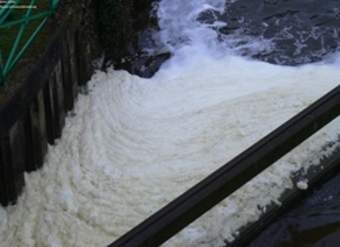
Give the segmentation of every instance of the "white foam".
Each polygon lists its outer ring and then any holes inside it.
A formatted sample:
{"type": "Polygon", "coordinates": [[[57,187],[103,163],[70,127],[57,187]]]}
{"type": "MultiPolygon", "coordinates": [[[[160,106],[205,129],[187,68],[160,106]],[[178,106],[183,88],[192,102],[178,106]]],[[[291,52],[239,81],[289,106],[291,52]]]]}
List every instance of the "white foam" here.
{"type": "MultiPolygon", "coordinates": [[[[229,55],[229,50],[221,50],[222,55],[218,55],[218,42],[212,45],[215,34],[193,22],[188,24],[196,32],[186,32],[188,27],[176,20],[171,24],[172,18],[183,18],[176,12],[188,8],[193,13],[206,4],[218,9],[220,1],[196,1],[185,1],[167,0],[175,5],[164,5],[160,11],[164,11],[161,21],[163,41],[175,41],[174,45],[168,42],[176,55],[151,79],[142,79],[122,71],[97,72],[89,83],[90,95],[80,95],[75,108],[75,116],[67,119],[62,137],[55,146],[50,147],[43,169],[26,176],[26,187],[16,206],[0,210],[0,241],[3,247],[24,246],[104,246],[111,242],[218,168],[340,83],[340,72],[335,58],[328,63],[294,67],[276,66],[229,55]],[[176,44],[178,35],[189,38],[189,42],[176,44]],[[179,23],[178,32],[173,39],[170,28],[179,23]],[[181,4],[182,8],[176,9],[176,5],[181,4]]],[[[231,241],[244,224],[257,220],[265,209],[272,201],[279,203],[278,198],[285,189],[295,187],[290,178],[291,173],[318,164],[323,155],[330,155],[335,146],[321,151],[323,145],[336,140],[340,130],[338,121],[332,124],[242,188],[168,242],[166,246],[221,246],[225,239],[231,241]]],[[[189,13],[185,10],[181,15],[189,13]]]]}
{"type": "Polygon", "coordinates": [[[308,180],[300,180],[302,181],[298,181],[297,184],[296,183],[298,189],[303,190],[307,190],[308,188],[308,180]]]}
{"type": "MultiPolygon", "coordinates": [[[[43,170],[28,175],[25,191],[15,207],[6,210],[7,225],[1,224],[0,240],[3,246],[103,246],[112,241],[222,165],[336,85],[340,79],[340,73],[335,65],[312,65],[296,68],[276,66],[229,56],[223,60],[200,60],[200,70],[195,66],[169,78],[166,72],[160,72],[155,78],[147,80],[132,76],[123,71],[97,72],[90,83],[90,94],[80,96],[75,109],[76,116],[68,119],[61,139],[56,146],[50,148],[43,170]]],[[[279,196],[284,189],[293,186],[289,178],[291,172],[318,162],[320,149],[323,144],[336,138],[339,128],[334,124],[331,128],[318,134],[317,138],[310,141],[247,186],[232,196],[180,234],[168,246],[217,246],[225,239],[231,240],[240,226],[259,217],[261,212],[256,205],[264,207],[279,196]]]]}

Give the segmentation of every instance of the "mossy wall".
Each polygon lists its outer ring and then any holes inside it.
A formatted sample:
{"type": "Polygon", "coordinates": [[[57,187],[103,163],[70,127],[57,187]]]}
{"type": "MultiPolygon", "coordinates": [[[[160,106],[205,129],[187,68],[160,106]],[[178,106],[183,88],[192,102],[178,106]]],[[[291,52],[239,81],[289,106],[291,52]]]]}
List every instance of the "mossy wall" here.
{"type": "Polygon", "coordinates": [[[134,36],[132,15],[133,5],[133,0],[113,1],[115,0],[105,0],[101,1],[98,1],[97,5],[98,27],[101,42],[107,54],[112,58],[118,59],[128,55],[128,48],[134,36]]]}
{"type": "Polygon", "coordinates": [[[150,14],[153,8],[153,4],[157,3],[158,0],[123,0],[119,1],[115,0],[103,0],[101,1],[97,1],[96,10],[97,8],[97,23],[100,41],[105,52],[106,59],[111,61],[117,68],[125,69],[132,73],[136,72],[143,63],[146,63],[145,59],[141,61],[142,48],[138,43],[140,33],[149,28],[157,29],[157,20],[150,14]]]}

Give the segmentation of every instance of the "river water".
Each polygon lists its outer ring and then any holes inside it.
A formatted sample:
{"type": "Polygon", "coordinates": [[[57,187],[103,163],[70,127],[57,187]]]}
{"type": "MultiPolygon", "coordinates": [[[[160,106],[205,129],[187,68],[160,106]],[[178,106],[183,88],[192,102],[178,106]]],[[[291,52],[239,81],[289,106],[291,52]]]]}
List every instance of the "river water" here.
{"type": "MultiPolygon", "coordinates": [[[[54,146],[50,146],[43,169],[26,176],[26,187],[16,206],[0,209],[0,246],[54,246],[105,246],[182,193],[330,90],[340,83],[339,59],[336,52],[329,54],[316,63],[293,66],[273,64],[255,59],[258,54],[268,54],[276,49],[273,40],[238,32],[228,35],[221,35],[220,29],[229,24],[216,17],[208,22],[202,16],[223,15],[226,2],[221,0],[197,0],[193,1],[163,0],[155,7],[159,20],[160,31],[153,34],[157,45],[147,48],[151,54],[164,49],[171,51],[172,56],[151,79],[144,79],[130,74],[125,71],[96,71],[88,85],[88,94],[80,95],[73,114],[68,117],[61,139],[54,146]]],[[[321,158],[330,154],[338,145],[336,141],[340,132],[338,119],[275,164],[169,241],[164,246],[223,246],[225,241],[232,241],[237,234],[240,227],[256,220],[271,202],[280,203],[278,199],[283,191],[297,186],[291,181],[291,174],[319,164],[321,158]]]]}

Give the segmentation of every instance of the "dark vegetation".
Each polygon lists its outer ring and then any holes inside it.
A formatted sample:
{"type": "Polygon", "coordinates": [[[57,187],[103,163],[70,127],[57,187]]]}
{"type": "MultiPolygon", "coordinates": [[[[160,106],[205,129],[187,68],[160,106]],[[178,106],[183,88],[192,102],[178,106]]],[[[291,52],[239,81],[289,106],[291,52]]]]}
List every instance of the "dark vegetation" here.
{"type": "Polygon", "coordinates": [[[101,43],[105,51],[106,60],[108,65],[113,64],[116,69],[124,69],[132,73],[145,77],[151,77],[158,69],[162,62],[170,57],[170,53],[157,54],[150,55],[144,51],[144,48],[153,42],[150,34],[154,31],[158,29],[157,18],[152,13],[153,7],[157,0],[124,0],[119,2],[110,0],[97,1],[97,21],[99,34],[101,43]]]}
{"type": "MultiPolygon", "coordinates": [[[[6,80],[6,87],[0,87],[0,102],[5,99],[8,95],[13,93],[18,85],[20,79],[18,79],[23,71],[27,71],[27,69],[31,68],[32,63],[37,59],[38,55],[42,53],[46,45],[49,35],[47,29],[43,29],[39,35],[36,38],[15,67],[10,75],[6,80]]],[[[4,28],[0,28],[0,49],[5,63],[6,62],[15,40],[18,34],[19,29],[20,25],[4,28]]],[[[15,55],[19,52],[29,37],[34,31],[41,22],[41,19],[29,22],[26,28],[18,47],[18,49],[15,55]]],[[[10,15],[7,20],[12,21],[21,19],[26,13],[27,9],[14,9],[10,15]]],[[[49,5],[47,1],[38,1],[37,8],[32,10],[32,14],[38,13],[47,10],[49,5]]],[[[25,0],[21,1],[23,5],[29,4],[29,0],[25,0]]]]}
{"type": "MultiPolygon", "coordinates": [[[[5,59],[8,55],[19,30],[20,25],[8,28],[0,28],[0,48],[4,53],[5,59]]],[[[20,48],[31,34],[41,22],[41,19],[29,22],[27,26],[21,42],[19,46],[20,48]]],[[[7,19],[7,21],[12,21],[21,19],[26,13],[27,9],[14,9],[10,15],[7,19]]],[[[44,11],[48,10],[49,5],[48,1],[38,1],[37,8],[32,10],[32,15],[44,11]]],[[[43,32],[35,42],[35,44],[42,43],[46,40],[46,34],[45,37],[43,32]]],[[[23,5],[28,5],[30,1],[28,0],[21,1],[23,5]]],[[[37,44],[31,47],[37,50],[37,44]]]]}

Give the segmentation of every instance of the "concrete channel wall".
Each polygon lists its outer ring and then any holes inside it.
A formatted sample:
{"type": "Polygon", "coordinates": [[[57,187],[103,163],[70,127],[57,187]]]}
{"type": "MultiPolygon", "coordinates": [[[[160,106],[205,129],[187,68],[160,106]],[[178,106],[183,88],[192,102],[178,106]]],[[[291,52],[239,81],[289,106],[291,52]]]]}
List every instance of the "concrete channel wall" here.
{"type": "MultiPolygon", "coordinates": [[[[24,173],[34,171],[42,167],[47,150],[48,144],[53,144],[56,139],[60,137],[67,112],[72,110],[80,87],[88,81],[93,71],[91,64],[94,56],[98,51],[98,46],[90,41],[88,29],[84,27],[84,20],[75,21],[69,16],[79,14],[79,9],[61,21],[52,21],[48,25],[52,26],[52,31],[47,43],[48,47],[35,66],[25,76],[19,87],[0,107],[0,203],[4,206],[15,203],[25,184],[24,173]]],[[[78,1],[83,3],[82,9],[84,13],[87,5],[92,1],[78,1]]],[[[59,14],[66,16],[64,8],[59,14]]],[[[58,12],[55,18],[58,18],[58,12]]]]}

